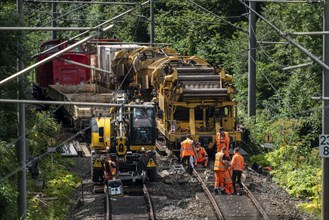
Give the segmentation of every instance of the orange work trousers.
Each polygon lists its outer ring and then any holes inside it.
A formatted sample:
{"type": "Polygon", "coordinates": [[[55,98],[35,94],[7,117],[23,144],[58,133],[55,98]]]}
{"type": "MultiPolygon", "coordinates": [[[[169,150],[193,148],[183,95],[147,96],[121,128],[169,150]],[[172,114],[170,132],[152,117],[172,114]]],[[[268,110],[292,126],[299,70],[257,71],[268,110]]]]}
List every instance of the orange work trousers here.
{"type": "Polygon", "coordinates": [[[218,187],[224,188],[225,172],[226,171],[216,170],[214,171],[215,175],[215,184],[214,188],[216,189],[220,188],[218,187]]]}
{"type": "Polygon", "coordinates": [[[195,161],[195,165],[196,167],[198,163],[200,163],[204,165],[205,166],[209,165],[208,164],[208,158],[206,157],[201,157],[203,158],[197,157],[199,158],[195,161]]]}

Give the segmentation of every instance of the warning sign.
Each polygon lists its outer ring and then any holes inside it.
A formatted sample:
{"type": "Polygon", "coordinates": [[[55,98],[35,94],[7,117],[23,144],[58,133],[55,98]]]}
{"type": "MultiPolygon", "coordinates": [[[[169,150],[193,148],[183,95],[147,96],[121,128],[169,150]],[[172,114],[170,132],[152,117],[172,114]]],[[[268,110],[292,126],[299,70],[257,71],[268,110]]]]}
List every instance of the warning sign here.
{"type": "Polygon", "coordinates": [[[266,143],[272,143],[273,141],[273,137],[270,133],[266,133],[264,136],[264,139],[266,143]]]}

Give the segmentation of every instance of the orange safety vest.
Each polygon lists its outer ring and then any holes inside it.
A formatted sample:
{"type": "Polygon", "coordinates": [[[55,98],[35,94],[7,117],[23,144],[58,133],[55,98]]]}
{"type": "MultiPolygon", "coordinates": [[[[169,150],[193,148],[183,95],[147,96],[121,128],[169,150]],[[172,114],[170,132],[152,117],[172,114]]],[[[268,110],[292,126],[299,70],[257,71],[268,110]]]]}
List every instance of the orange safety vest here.
{"type": "Polygon", "coordinates": [[[198,158],[201,158],[208,157],[208,155],[206,151],[203,147],[199,147],[201,148],[198,150],[197,149],[198,158]]]}
{"type": "Polygon", "coordinates": [[[216,153],[215,157],[214,170],[225,171],[225,166],[223,160],[224,153],[220,152],[219,152],[217,153],[216,153]]]}
{"type": "Polygon", "coordinates": [[[192,145],[193,141],[189,139],[184,140],[186,141],[181,142],[181,156],[182,158],[186,156],[195,156],[195,154],[193,150],[192,145]]]}
{"type": "Polygon", "coordinates": [[[216,135],[216,141],[217,145],[220,145],[225,144],[225,147],[228,147],[229,146],[230,138],[228,132],[224,132],[225,136],[225,138],[221,137],[221,133],[219,131],[216,135]]]}
{"type": "Polygon", "coordinates": [[[238,153],[235,153],[233,157],[231,162],[231,166],[233,169],[234,170],[243,171],[244,167],[244,160],[243,156],[238,153]]]}
{"type": "Polygon", "coordinates": [[[113,177],[117,175],[117,171],[116,164],[110,160],[108,162],[107,160],[104,164],[104,168],[106,172],[106,176],[110,178],[111,177],[113,177]]]}

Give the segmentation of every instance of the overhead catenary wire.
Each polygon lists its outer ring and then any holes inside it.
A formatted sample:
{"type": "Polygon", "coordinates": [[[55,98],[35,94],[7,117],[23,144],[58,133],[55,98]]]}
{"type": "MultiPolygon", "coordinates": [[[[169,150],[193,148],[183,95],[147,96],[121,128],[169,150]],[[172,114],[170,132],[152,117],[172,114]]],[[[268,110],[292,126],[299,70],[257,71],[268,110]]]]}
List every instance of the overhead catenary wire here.
{"type": "MultiPolygon", "coordinates": [[[[278,91],[274,86],[272,82],[269,79],[266,74],[262,71],[261,72],[262,74],[266,80],[270,85],[275,92],[277,94],[281,101],[283,101],[283,99],[279,92],[278,91]]],[[[266,53],[264,53],[272,62],[276,63],[280,66],[282,67],[283,65],[278,63],[267,53],[266,52],[263,48],[264,47],[260,44],[259,44],[261,49],[266,53]]],[[[294,110],[293,112],[289,105],[288,107],[290,112],[296,117],[298,116],[294,115],[294,110]]],[[[256,35],[256,40],[259,41],[257,38],[256,34],[255,37],[256,35]]],[[[254,31],[252,28],[251,30],[254,32],[254,31]]],[[[255,60],[252,61],[256,62],[255,60]]],[[[284,102],[283,103],[286,105],[284,102]]]]}
{"type": "Polygon", "coordinates": [[[83,43],[97,36],[102,32],[106,31],[112,28],[114,26],[112,25],[100,30],[94,34],[83,39],[67,47],[62,50],[51,55],[41,61],[38,62],[6,78],[1,81],[0,82],[0,86],[32,70],[51,60],[64,53],[73,49],[83,43]]]}
{"type": "Polygon", "coordinates": [[[247,34],[248,32],[248,31],[243,29],[243,28],[240,27],[235,25],[228,21],[224,18],[205,8],[202,6],[191,0],[186,0],[189,2],[195,5],[208,13],[209,13],[214,16],[219,18],[227,24],[247,34]]]}
{"type": "Polygon", "coordinates": [[[135,5],[139,3],[131,2],[115,2],[97,1],[77,1],[71,0],[73,1],[61,0],[55,0],[57,1],[51,0],[23,0],[23,2],[28,3],[62,3],[67,4],[65,3],[74,4],[95,4],[112,5],[135,5]]]}
{"type": "MultiPolygon", "coordinates": [[[[292,130],[295,131],[296,129],[297,124],[299,120],[299,118],[294,111],[293,112],[289,105],[286,105],[288,104],[284,102],[281,96],[277,90],[275,88],[268,78],[266,74],[261,71],[261,72],[272,88],[283,102],[284,105],[288,107],[288,108],[292,115],[293,114],[296,119],[297,117],[297,122],[293,123],[293,127],[292,130]]],[[[288,143],[286,144],[290,145],[294,134],[296,132],[292,132],[288,143]]],[[[267,56],[275,62],[272,58],[271,56],[270,56],[265,52],[266,57],[267,56]]],[[[244,4],[245,6],[251,10],[250,7],[247,7],[246,4],[244,4]]],[[[266,51],[263,48],[262,48],[264,51],[266,51]]],[[[254,31],[253,28],[252,31],[254,31]]],[[[262,47],[262,45],[259,46],[262,47]]],[[[255,60],[254,61],[255,63],[255,60]]]]}
{"type": "Polygon", "coordinates": [[[61,43],[42,52],[37,55],[40,55],[46,53],[64,44],[74,40],[86,34],[91,31],[96,30],[109,23],[137,9],[141,6],[145,5],[145,4],[149,3],[149,0],[147,1],[142,3],[138,6],[134,8],[128,10],[106,21],[94,27],[89,30],[79,34],[61,43]]]}
{"type": "MultiPolygon", "coordinates": [[[[72,11],[65,12],[67,13],[60,15],[62,16],[56,16],[56,18],[54,19],[52,19],[48,22],[49,23],[56,21],[72,13],[73,12],[74,12],[86,6],[87,5],[80,5],[82,6],[78,6],[71,10],[72,11]]],[[[45,24],[41,26],[45,26],[47,23],[45,23],[43,23],[45,24]]]]}
{"type": "Polygon", "coordinates": [[[282,31],[269,21],[257,12],[247,5],[244,1],[245,0],[239,0],[242,4],[254,13],[265,22],[272,28],[282,37],[297,48],[304,53],[309,57],[320,65],[327,70],[329,70],[329,66],[327,65],[317,57],[311,53],[299,44],[287,36],[288,34],[282,31]]]}
{"type": "MultiPolygon", "coordinates": [[[[264,71],[260,71],[263,75],[264,77],[270,85],[272,88],[282,101],[283,101],[283,100],[281,96],[277,90],[271,82],[265,73],[262,72],[264,71]]],[[[272,104],[273,108],[280,112],[277,106],[276,106],[272,104]]],[[[255,33],[255,31],[252,26],[250,30],[254,32],[252,33],[255,33]]],[[[262,50],[265,51],[263,47],[261,44],[259,44],[262,50]]],[[[272,58],[265,52],[265,55],[269,57],[271,60],[272,58]]],[[[256,140],[253,141],[257,143],[260,145],[262,145],[256,140]]],[[[252,57],[251,58],[253,62],[256,62],[252,57]]],[[[259,40],[257,40],[257,37],[256,40],[257,41],[259,42],[259,40]]],[[[291,136],[290,141],[292,137],[293,136],[291,136]]],[[[273,61],[275,62],[274,59],[273,61]]],[[[256,37],[256,33],[255,36],[256,37]]],[[[295,130],[294,128],[293,130],[295,130]]],[[[294,125],[295,127],[295,124],[294,125]]]]}

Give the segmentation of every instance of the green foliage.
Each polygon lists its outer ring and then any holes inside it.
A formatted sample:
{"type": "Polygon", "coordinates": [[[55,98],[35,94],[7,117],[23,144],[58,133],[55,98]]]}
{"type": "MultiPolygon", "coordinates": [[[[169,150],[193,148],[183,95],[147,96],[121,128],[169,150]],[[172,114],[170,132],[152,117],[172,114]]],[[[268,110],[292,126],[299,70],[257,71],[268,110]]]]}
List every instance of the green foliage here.
{"type": "Polygon", "coordinates": [[[33,197],[29,202],[29,207],[27,217],[27,219],[35,219],[39,220],[44,219],[65,219],[68,213],[69,204],[72,196],[73,190],[78,186],[80,182],[80,178],[74,175],[67,171],[67,167],[63,166],[68,160],[57,155],[54,160],[53,168],[51,170],[51,165],[49,160],[46,160],[42,165],[44,172],[42,172],[42,176],[46,183],[45,196],[53,198],[53,201],[46,202],[41,200],[43,198],[33,197]]]}
{"type": "Polygon", "coordinates": [[[266,155],[266,158],[271,164],[273,168],[272,174],[274,175],[274,180],[289,193],[300,198],[306,199],[311,202],[301,204],[300,206],[303,210],[316,215],[320,214],[320,206],[321,182],[322,178],[321,173],[321,167],[320,160],[317,149],[309,149],[305,152],[305,146],[282,146],[282,147],[266,155]]]}
{"type": "Polygon", "coordinates": [[[266,154],[260,154],[256,155],[252,155],[249,159],[250,162],[255,162],[262,166],[270,166],[271,164],[266,158],[266,154]]]}
{"type": "MultiPolygon", "coordinates": [[[[17,191],[17,182],[14,180],[18,178],[15,174],[13,179],[5,180],[0,183],[0,219],[17,219],[17,201],[16,199],[18,194],[17,191]]],[[[0,174],[1,178],[7,175],[12,172],[12,168],[15,164],[16,166],[15,148],[8,145],[6,142],[0,141],[0,174]]]]}
{"type": "Polygon", "coordinates": [[[5,183],[0,183],[0,210],[1,210],[0,214],[0,218],[1,220],[10,219],[16,219],[17,217],[17,194],[18,196],[17,189],[16,191],[17,186],[16,184],[12,184],[8,182],[3,182],[5,183]]]}
{"type": "MultiPolygon", "coordinates": [[[[226,18],[222,19],[223,15],[229,12],[224,10],[224,6],[229,7],[229,1],[215,1],[211,2],[207,1],[197,2],[185,0],[186,1],[179,2],[171,0],[172,1],[159,1],[156,6],[157,10],[155,20],[157,24],[155,27],[156,42],[161,42],[172,43],[173,47],[184,54],[196,54],[204,58],[214,64],[223,64],[224,61],[222,53],[225,46],[223,36],[231,36],[235,28],[228,24],[226,18]]],[[[236,10],[241,10],[241,7],[235,7],[236,10]]]]}
{"type": "MultiPolygon", "coordinates": [[[[2,80],[16,72],[17,56],[17,40],[15,32],[1,32],[0,37],[0,80],[2,80]]],[[[0,140],[4,140],[9,141],[12,137],[16,135],[16,116],[15,112],[16,110],[16,106],[11,104],[5,104],[1,103],[0,108],[0,122],[3,126],[0,126],[0,140]]],[[[0,26],[17,26],[18,17],[15,13],[15,5],[6,1],[0,1],[0,26]]],[[[15,80],[14,82],[10,82],[0,87],[0,98],[17,98],[17,84],[15,80]]]]}
{"type": "Polygon", "coordinates": [[[38,155],[47,151],[48,142],[50,137],[54,137],[59,132],[61,127],[49,112],[41,111],[43,112],[34,112],[33,125],[29,130],[28,135],[29,142],[30,156],[33,157],[38,155]]]}
{"type": "MultiPolygon", "coordinates": [[[[278,44],[265,45],[257,43],[257,116],[247,120],[247,97],[248,93],[247,78],[247,67],[246,62],[235,62],[240,60],[246,61],[246,52],[242,52],[247,48],[248,39],[241,32],[235,32],[233,39],[228,39],[226,43],[229,47],[225,48],[225,66],[230,66],[234,76],[235,86],[239,89],[236,99],[240,102],[239,111],[245,126],[250,130],[252,140],[259,147],[251,148],[252,152],[264,152],[258,156],[252,156],[250,160],[265,164],[269,162],[273,169],[274,180],[291,194],[310,201],[299,206],[305,211],[318,215],[320,211],[320,194],[321,186],[320,159],[317,151],[313,147],[317,146],[317,138],[321,131],[321,103],[310,98],[321,94],[321,68],[317,65],[313,65],[288,71],[282,71],[283,67],[296,65],[310,62],[310,58],[292,45],[278,44]],[[274,140],[274,147],[272,152],[265,154],[263,149],[259,146],[264,143],[263,137],[265,133],[271,133],[274,140]]],[[[281,30],[287,32],[317,31],[322,29],[322,6],[318,4],[307,5],[297,4],[264,4],[261,13],[267,19],[281,30]]],[[[267,41],[274,42],[285,41],[267,24],[259,18],[257,22],[257,41],[267,41]]],[[[322,52],[321,36],[302,36],[293,39],[317,56],[321,56],[322,52]]]]}
{"type": "Polygon", "coordinates": [[[48,187],[46,191],[46,194],[50,196],[54,196],[59,198],[59,200],[67,201],[70,199],[72,191],[77,185],[79,181],[79,179],[75,176],[66,171],[60,171],[56,173],[56,178],[49,180],[47,184],[48,187]]]}

